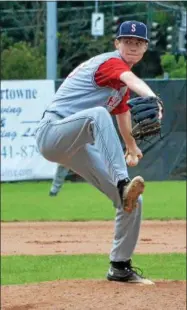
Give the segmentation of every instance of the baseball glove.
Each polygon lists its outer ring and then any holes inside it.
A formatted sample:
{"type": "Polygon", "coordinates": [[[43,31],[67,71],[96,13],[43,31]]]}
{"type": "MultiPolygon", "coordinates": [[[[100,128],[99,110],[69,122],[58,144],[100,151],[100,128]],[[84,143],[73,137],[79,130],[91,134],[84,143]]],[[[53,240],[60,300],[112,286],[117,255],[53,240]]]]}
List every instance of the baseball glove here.
{"type": "Polygon", "coordinates": [[[134,125],[132,129],[132,133],[133,137],[137,140],[143,140],[147,137],[161,135],[161,125],[162,127],[161,119],[163,115],[163,103],[159,97],[153,97],[150,96],[146,97],[137,97],[128,101],[127,104],[130,108],[130,110],[132,117],[133,122],[134,120],[134,125]]]}

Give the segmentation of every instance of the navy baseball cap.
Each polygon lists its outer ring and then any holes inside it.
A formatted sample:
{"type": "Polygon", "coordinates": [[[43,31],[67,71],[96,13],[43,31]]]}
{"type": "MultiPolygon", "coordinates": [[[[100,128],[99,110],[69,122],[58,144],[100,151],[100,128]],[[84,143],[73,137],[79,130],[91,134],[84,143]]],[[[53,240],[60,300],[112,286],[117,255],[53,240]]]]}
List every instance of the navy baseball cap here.
{"type": "Polygon", "coordinates": [[[132,37],[144,39],[145,41],[149,42],[149,40],[147,37],[147,27],[144,23],[136,21],[124,21],[120,26],[117,34],[116,39],[118,39],[122,37],[132,37]]]}

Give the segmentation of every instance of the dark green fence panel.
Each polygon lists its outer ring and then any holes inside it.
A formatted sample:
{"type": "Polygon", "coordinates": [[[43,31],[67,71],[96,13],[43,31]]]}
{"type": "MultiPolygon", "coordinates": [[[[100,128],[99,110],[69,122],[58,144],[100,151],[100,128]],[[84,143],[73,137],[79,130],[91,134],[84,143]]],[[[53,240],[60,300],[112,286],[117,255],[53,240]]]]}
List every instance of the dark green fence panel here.
{"type": "MultiPolygon", "coordinates": [[[[130,177],[134,177],[136,175],[142,175],[147,180],[157,181],[166,180],[186,180],[187,175],[186,168],[186,79],[170,80],[157,80],[145,80],[150,86],[162,99],[164,103],[164,109],[165,111],[163,121],[162,139],[155,138],[151,140],[151,144],[147,142],[143,142],[139,145],[144,154],[144,158],[140,162],[137,167],[129,168],[130,177]]],[[[56,89],[59,87],[62,81],[58,80],[56,83],[56,89]]],[[[115,119],[114,122],[116,125],[115,119]]]]}
{"type": "Polygon", "coordinates": [[[137,167],[128,169],[130,176],[133,177],[138,174],[142,175],[147,180],[153,180],[157,181],[164,180],[186,180],[187,175],[186,168],[186,80],[181,79],[179,80],[148,80],[146,81],[157,94],[163,99],[165,111],[163,121],[162,139],[153,139],[151,144],[144,142],[140,145],[141,148],[145,154],[143,159],[137,167]]]}

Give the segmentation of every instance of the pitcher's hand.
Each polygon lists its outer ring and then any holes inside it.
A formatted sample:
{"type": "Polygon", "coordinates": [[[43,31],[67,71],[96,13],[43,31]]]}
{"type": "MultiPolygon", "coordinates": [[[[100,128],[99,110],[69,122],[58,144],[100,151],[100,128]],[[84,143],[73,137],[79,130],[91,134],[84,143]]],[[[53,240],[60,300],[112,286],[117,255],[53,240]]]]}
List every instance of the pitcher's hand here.
{"type": "Polygon", "coordinates": [[[134,157],[136,157],[137,155],[138,159],[141,159],[143,156],[142,152],[138,146],[136,145],[133,146],[128,147],[127,145],[127,149],[125,155],[125,159],[129,154],[132,155],[134,157]]]}

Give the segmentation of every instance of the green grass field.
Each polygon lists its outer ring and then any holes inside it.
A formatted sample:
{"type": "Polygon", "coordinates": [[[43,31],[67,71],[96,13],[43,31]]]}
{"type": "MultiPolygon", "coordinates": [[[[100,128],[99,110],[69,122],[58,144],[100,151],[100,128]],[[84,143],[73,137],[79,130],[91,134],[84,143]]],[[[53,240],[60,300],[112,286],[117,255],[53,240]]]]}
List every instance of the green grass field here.
{"type": "MultiPolygon", "coordinates": [[[[2,284],[18,284],[67,279],[104,279],[109,265],[108,256],[106,255],[95,255],[76,255],[68,256],[70,255],[61,256],[63,255],[35,256],[11,256],[2,258],[2,284]]],[[[161,255],[157,254],[155,255],[135,255],[133,261],[134,265],[143,269],[144,275],[154,279],[166,279],[185,280],[186,275],[185,264],[185,254],[167,254],[161,255]]]]}
{"type": "MultiPolygon", "coordinates": [[[[69,221],[78,221],[82,220],[86,221],[91,220],[112,220],[114,217],[115,211],[109,199],[107,198],[95,188],[85,183],[75,183],[67,182],[62,190],[57,197],[49,197],[48,193],[50,186],[49,182],[22,182],[16,183],[2,184],[1,195],[1,204],[2,208],[1,213],[1,217],[2,221],[52,221],[56,220],[69,221]]],[[[143,219],[186,219],[186,182],[180,181],[182,182],[146,182],[146,189],[143,198],[144,198],[143,219]]]]}
{"type": "MultiPolygon", "coordinates": [[[[48,193],[50,186],[50,182],[22,182],[16,183],[2,184],[1,193],[1,221],[50,221],[59,220],[63,221],[94,220],[113,220],[115,212],[110,201],[101,193],[91,186],[85,183],[74,183],[66,182],[64,188],[57,197],[49,197],[48,193]]],[[[20,284],[47,281],[61,279],[104,279],[107,271],[109,260],[108,255],[71,255],[26,256],[6,256],[2,257],[2,284],[20,284]]],[[[147,182],[144,197],[144,204],[143,219],[186,219],[186,182],[180,182],[147,182]]],[[[140,267],[144,270],[144,274],[153,279],[165,279],[184,280],[186,276],[186,268],[185,264],[186,260],[185,254],[152,254],[150,255],[135,255],[133,261],[136,266],[140,267]]]]}

